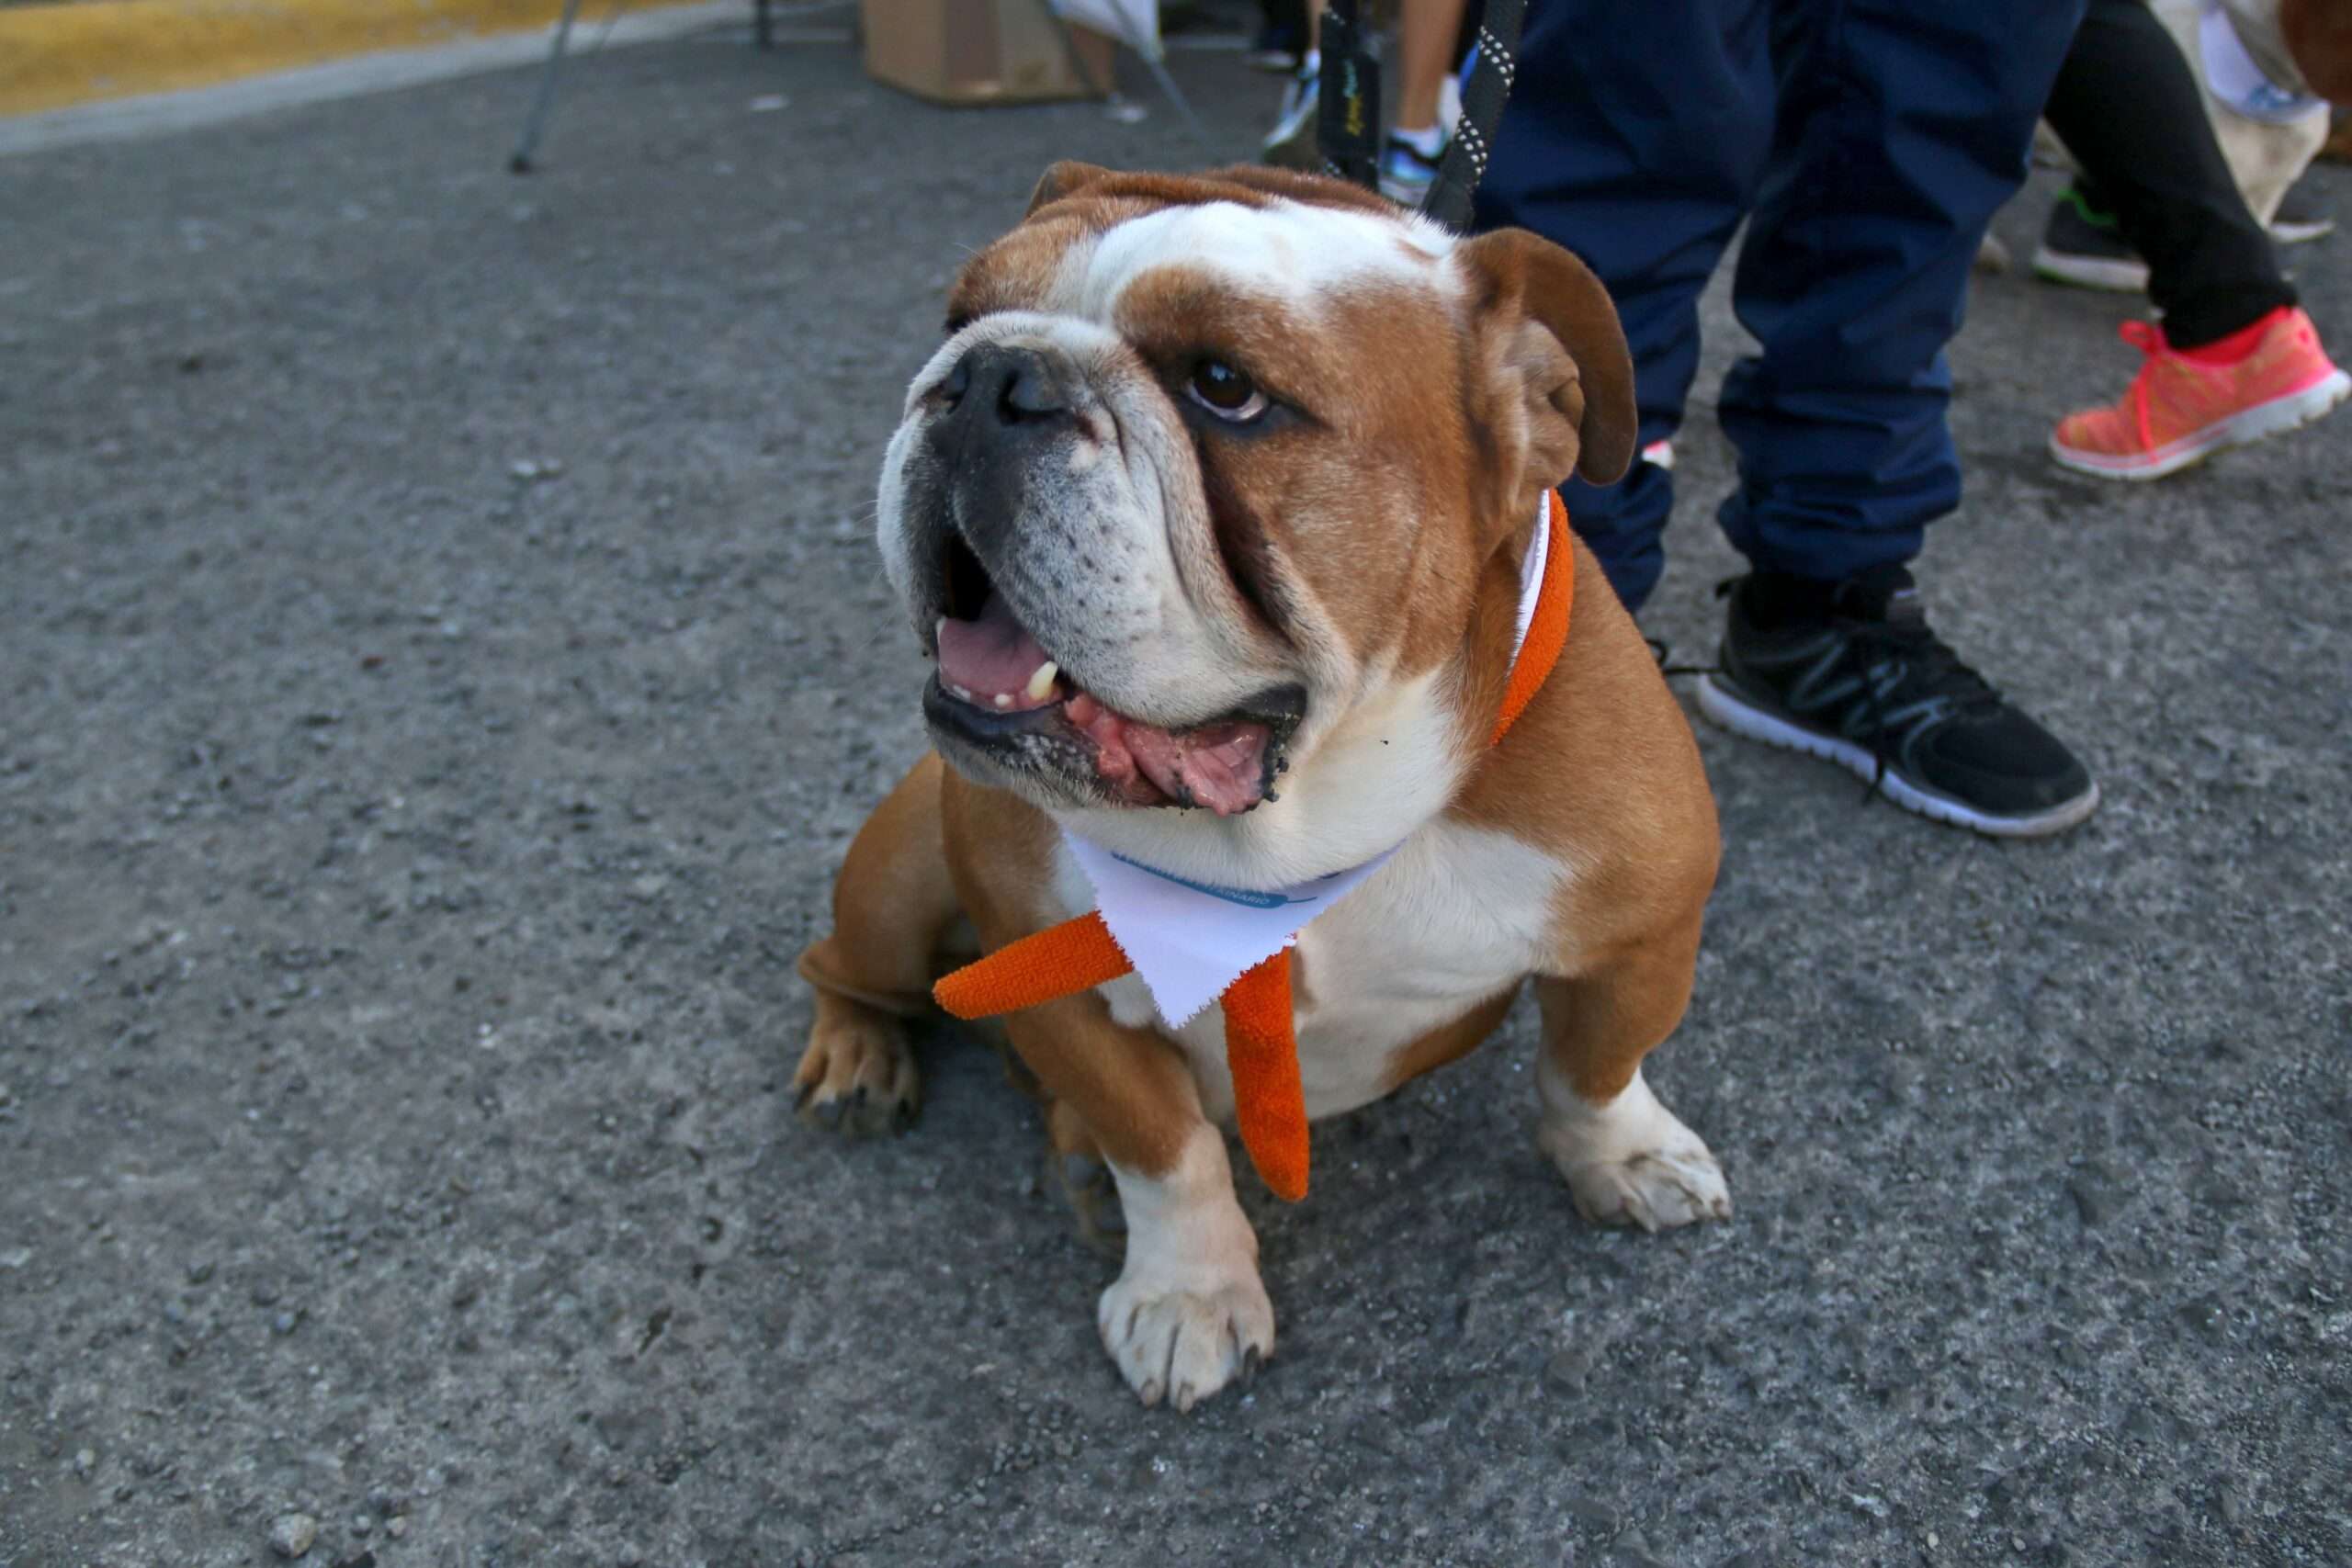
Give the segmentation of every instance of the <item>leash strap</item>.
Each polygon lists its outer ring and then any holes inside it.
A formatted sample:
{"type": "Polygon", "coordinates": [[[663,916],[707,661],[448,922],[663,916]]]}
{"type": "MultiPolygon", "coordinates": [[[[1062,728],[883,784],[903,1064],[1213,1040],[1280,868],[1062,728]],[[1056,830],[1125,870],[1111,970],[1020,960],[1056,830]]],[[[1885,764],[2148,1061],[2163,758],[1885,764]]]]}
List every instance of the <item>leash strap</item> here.
{"type": "Polygon", "coordinates": [[[1463,110],[1421,209],[1424,215],[1456,231],[1466,231],[1472,220],[1474,194],[1490,159],[1492,143],[1519,67],[1518,51],[1527,0],[1487,0],[1477,36],[1474,64],[1463,89],[1463,110]]]}

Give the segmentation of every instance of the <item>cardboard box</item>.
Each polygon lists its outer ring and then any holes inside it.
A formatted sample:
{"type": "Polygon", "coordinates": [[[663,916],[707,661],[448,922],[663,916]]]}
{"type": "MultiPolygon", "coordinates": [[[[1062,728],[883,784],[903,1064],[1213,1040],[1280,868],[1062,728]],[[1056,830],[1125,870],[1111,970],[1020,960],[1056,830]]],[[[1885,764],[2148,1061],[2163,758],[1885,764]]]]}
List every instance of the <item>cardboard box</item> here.
{"type": "Polygon", "coordinates": [[[1043,0],[860,0],[865,70],[876,79],[932,101],[959,105],[1032,102],[1102,96],[1113,81],[1110,40],[1081,29],[1070,29],[1070,39],[1082,58],[1077,62],[1043,0]]]}

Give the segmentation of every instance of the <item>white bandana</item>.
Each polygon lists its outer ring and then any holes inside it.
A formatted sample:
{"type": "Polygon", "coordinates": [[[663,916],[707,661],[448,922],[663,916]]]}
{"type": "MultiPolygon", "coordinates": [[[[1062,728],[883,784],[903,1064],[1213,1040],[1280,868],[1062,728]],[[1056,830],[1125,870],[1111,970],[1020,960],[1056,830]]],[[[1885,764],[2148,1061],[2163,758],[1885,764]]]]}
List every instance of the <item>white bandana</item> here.
{"type": "MultiPolygon", "coordinates": [[[[1092,886],[1106,928],[1145,984],[1166,1027],[1181,1029],[1245,973],[1290,945],[1307,923],[1354,889],[1396,853],[1397,845],[1356,866],[1276,890],[1248,890],[1193,881],[1133,862],[1064,829],[1065,843],[1092,886]]],[[[1548,493],[1538,505],[1532,541],[1524,557],[1514,642],[1513,662],[1527,636],[1542,585],[1551,532],[1548,493]]]]}

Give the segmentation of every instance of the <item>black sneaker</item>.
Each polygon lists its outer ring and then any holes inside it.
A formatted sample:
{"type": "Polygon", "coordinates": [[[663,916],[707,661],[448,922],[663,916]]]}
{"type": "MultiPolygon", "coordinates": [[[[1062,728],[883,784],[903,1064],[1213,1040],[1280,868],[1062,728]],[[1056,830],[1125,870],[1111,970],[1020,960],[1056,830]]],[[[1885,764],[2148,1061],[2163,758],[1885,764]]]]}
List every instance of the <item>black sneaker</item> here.
{"type": "Polygon", "coordinates": [[[2112,216],[2095,209],[2076,187],[2070,186],[2054,203],[2032,261],[2034,273],[2044,279],[2086,288],[2123,292],[2144,292],[2150,279],[2147,265],[2120,236],[2112,216]]]}
{"type": "Polygon", "coordinates": [[[1837,761],[1905,809],[1997,837],[2053,835],[2084,820],[2099,803],[2099,790],[2082,764],[2033,719],[2007,703],[1928,628],[1909,571],[1898,566],[1877,569],[1833,588],[1758,574],[1726,584],[1729,604],[1718,670],[1701,682],[1700,705],[1710,720],[1736,734],[1837,761]]]}

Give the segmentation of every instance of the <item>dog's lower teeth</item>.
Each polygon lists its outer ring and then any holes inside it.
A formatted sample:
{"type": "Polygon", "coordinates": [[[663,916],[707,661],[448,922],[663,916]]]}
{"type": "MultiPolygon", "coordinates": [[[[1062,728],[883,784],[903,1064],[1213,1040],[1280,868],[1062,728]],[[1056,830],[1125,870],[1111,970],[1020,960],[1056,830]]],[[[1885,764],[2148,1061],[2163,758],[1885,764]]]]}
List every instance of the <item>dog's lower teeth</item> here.
{"type": "Polygon", "coordinates": [[[1012,705],[1014,699],[1011,694],[1000,693],[993,695],[992,700],[994,706],[1000,709],[1009,709],[1012,705]]]}
{"type": "Polygon", "coordinates": [[[1057,672],[1057,666],[1051,660],[1040,664],[1033,673],[1025,686],[1025,695],[1033,702],[1043,701],[1051,691],[1057,672]]]}

